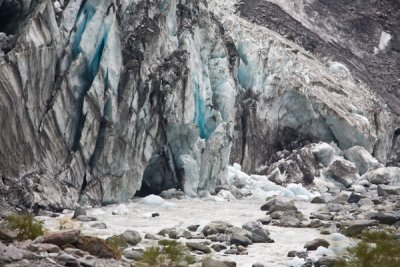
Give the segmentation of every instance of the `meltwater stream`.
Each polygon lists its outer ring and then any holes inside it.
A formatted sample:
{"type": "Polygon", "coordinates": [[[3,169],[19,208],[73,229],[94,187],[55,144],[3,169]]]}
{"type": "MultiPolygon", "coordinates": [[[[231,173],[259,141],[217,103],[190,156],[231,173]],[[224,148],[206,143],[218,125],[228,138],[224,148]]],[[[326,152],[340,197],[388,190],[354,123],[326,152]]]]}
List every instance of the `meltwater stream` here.
{"type": "MultiPolygon", "coordinates": [[[[119,234],[129,229],[138,231],[143,238],[146,233],[156,235],[161,229],[175,227],[185,228],[190,225],[199,224],[200,228],[211,221],[218,220],[226,221],[236,226],[240,227],[247,222],[262,218],[266,215],[260,208],[264,201],[259,200],[245,200],[218,202],[196,199],[175,200],[147,202],[142,199],[136,199],[128,204],[114,205],[87,210],[87,214],[96,218],[107,225],[108,229],[101,230],[90,227],[91,222],[78,225],[84,234],[97,236],[105,238],[115,234],[119,234]],[[112,215],[112,211],[125,209],[127,213],[122,215],[112,215]],[[160,213],[159,217],[152,217],[152,213],[160,213]]],[[[275,243],[264,243],[249,245],[248,250],[248,255],[227,255],[216,253],[212,256],[218,259],[235,261],[239,267],[250,267],[255,263],[261,263],[267,266],[297,266],[294,261],[287,257],[287,253],[292,250],[301,251],[305,243],[316,238],[323,238],[331,242],[330,250],[338,252],[343,251],[350,241],[346,239],[335,240],[334,236],[321,236],[317,229],[303,228],[286,228],[274,226],[267,226],[275,243]]],[[[310,213],[316,211],[320,205],[298,200],[295,205],[308,217],[310,213]]],[[[46,218],[46,227],[57,230],[61,218],[46,218]]],[[[145,239],[137,246],[143,248],[154,245],[156,241],[145,239]]],[[[67,213],[62,217],[71,217],[73,213],[67,213]]],[[[180,242],[186,242],[182,238],[180,242]]]]}

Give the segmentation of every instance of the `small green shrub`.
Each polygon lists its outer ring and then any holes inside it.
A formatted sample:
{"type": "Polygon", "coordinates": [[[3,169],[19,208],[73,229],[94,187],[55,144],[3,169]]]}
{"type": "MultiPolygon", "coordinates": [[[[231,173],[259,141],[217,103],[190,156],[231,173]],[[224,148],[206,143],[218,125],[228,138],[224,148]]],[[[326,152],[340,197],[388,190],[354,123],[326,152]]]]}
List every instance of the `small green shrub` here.
{"type": "Polygon", "coordinates": [[[36,220],[33,215],[26,213],[19,214],[12,214],[5,217],[4,222],[6,227],[17,232],[18,233],[17,238],[19,240],[26,240],[30,239],[33,240],[39,236],[43,235],[45,232],[43,225],[43,222],[36,220]]]}
{"type": "Polygon", "coordinates": [[[357,245],[353,247],[348,249],[350,256],[349,262],[343,265],[337,266],[340,267],[344,266],[347,267],[375,267],[379,266],[392,267],[396,267],[400,266],[400,242],[392,233],[380,230],[382,231],[372,231],[366,232],[361,235],[361,241],[357,245]]]}
{"type": "Polygon", "coordinates": [[[127,241],[119,236],[115,235],[110,237],[105,240],[108,246],[117,254],[122,255],[122,251],[126,248],[128,247],[128,245],[127,241]]]}
{"type": "Polygon", "coordinates": [[[160,240],[158,243],[159,246],[155,246],[147,248],[144,253],[144,256],[142,261],[152,266],[156,266],[162,264],[166,264],[169,266],[174,266],[178,263],[182,261],[186,261],[189,265],[195,262],[194,257],[190,255],[186,247],[182,245],[176,241],[170,240],[160,240]]]}

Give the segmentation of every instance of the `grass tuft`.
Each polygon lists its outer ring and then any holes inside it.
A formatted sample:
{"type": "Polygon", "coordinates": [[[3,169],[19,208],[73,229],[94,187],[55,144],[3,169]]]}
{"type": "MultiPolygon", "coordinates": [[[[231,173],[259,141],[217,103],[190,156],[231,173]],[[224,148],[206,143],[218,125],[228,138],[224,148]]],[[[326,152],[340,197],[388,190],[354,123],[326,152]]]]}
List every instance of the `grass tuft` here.
{"type": "Polygon", "coordinates": [[[19,214],[11,214],[5,217],[4,222],[6,227],[12,230],[17,232],[17,239],[21,241],[30,239],[33,240],[39,236],[43,235],[46,232],[43,226],[43,222],[36,220],[33,215],[26,213],[21,213],[19,214]]]}

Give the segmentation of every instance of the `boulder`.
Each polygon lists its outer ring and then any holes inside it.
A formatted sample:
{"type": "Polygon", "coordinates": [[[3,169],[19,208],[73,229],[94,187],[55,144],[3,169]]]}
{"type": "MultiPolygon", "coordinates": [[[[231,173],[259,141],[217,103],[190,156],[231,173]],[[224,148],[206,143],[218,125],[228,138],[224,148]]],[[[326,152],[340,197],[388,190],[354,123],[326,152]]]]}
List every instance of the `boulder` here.
{"type": "Polygon", "coordinates": [[[315,267],[330,267],[341,266],[345,264],[346,262],[345,260],[336,256],[324,256],[320,258],[315,262],[315,267]]]}
{"type": "Polygon", "coordinates": [[[76,206],[78,207],[75,207],[74,213],[72,218],[77,218],[79,216],[83,215],[87,215],[86,210],[86,209],[80,206],[76,206]]]}
{"type": "Polygon", "coordinates": [[[130,259],[137,261],[141,261],[142,260],[144,255],[143,251],[138,250],[128,249],[129,250],[125,250],[124,253],[123,252],[125,258],[130,259]]]}
{"type": "Polygon", "coordinates": [[[309,251],[317,250],[320,246],[327,248],[330,246],[330,243],[327,241],[323,239],[318,238],[308,242],[303,247],[309,251]]]}
{"type": "Polygon", "coordinates": [[[336,159],[329,167],[326,172],[326,176],[342,184],[346,187],[350,187],[356,179],[357,169],[354,163],[351,162],[343,159],[336,159]]]}
{"type": "Polygon", "coordinates": [[[297,209],[295,205],[293,200],[284,197],[276,196],[269,199],[267,199],[267,201],[261,208],[262,211],[267,211],[268,213],[272,213],[276,211],[287,211],[292,210],[297,211],[297,209]]]}
{"type": "Polygon", "coordinates": [[[129,244],[134,246],[141,242],[142,240],[141,236],[140,235],[137,231],[133,230],[126,230],[126,231],[119,235],[119,237],[126,241],[129,244]]]}
{"type": "Polygon", "coordinates": [[[72,244],[78,241],[80,234],[80,230],[72,229],[74,230],[66,230],[55,232],[50,233],[44,236],[39,237],[33,242],[40,243],[48,243],[56,245],[61,247],[62,246],[72,244]]]}
{"type": "Polygon", "coordinates": [[[98,223],[94,223],[90,225],[92,228],[101,229],[107,229],[107,225],[104,223],[96,222],[98,223]]]}
{"type": "Polygon", "coordinates": [[[88,222],[97,221],[97,218],[85,215],[80,215],[76,217],[77,220],[83,222],[88,222]]]}
{"type": "Polygon", "coordinates": [[[16,239],[18,234],[15,232],[9,229],[5,228],[0,228],[0,241],[5,242],[10,242],[16,239]]]}
{"type": "Polygon", "coordinates": [[[326,201],[323,197],[319,196],[314,197],[311,201],[311,203],[316,204],[322,204],[326,203],[326,201]]]}
{"type": "Polygon", "coordinates": [[[356,193],[353,193],[348,197],[347,202],[351,204],[352,203],[358,203],[362,198],[366,198],[365,197],[361,195],[356,193]]]}
{"type": "Polygon", "coordinates": [[[200,242],[186,242],[186,246],[192,250],[204,252],[202,253],[211,253],[211,249],[205,244],[200,242]]]}
{"type": "Polygon", "coordinates": [[[213,221],[205,226],[202,231],[202,233],[206,236],[222,233],[225,233],[226,229],[233,226],[233,225],[226,222],[220,221],[213,221]]]}
{"type": "Polygon", "coordinates": [[[217,243],[218,244],[213,244],[212,243],[211,248],[217,252],[219,252],[223,250],[227,249],[227,247],[225,245],[217,243]]]}
{"type": "Polygon", "coordinates": [[[169,238],[173,239],[177,239],[181,238],[190,239],[192,238],[192,236],[191,232],[185,229],[181,228],[175,228],[171,230],[170,230],[168,234],[169,238]]]}
{"type": "Polygon", "coordinates": [[[370,171],[366,172],[365,174],[361,176],[360,180],[366,180],[373,184],[377,184],[378,185],[382,184],[399,185],[400,187],[400,168],[398,167],[382,167],[384,168],[380,168],[370,171]]]}
{"type": "Polygon", "coordinates": [[[252,244],[252,241],[247,237],[243,235],[235,234],[231,234],[230,237],[230,242],[231,244],[245,246],[245,247],[252,244]]]}
{"type": "Polygon", "coordinates": [[[373,157],[364,147],[358,146],[354,146],[345,151],[345,156],[349,161],[354,162],[356,166],[359,174],[362,175],[368,171],[371,170],[384,166],[378,162],[378,160],[373,157]]]}
{"type": "Polygon", "coordinates": [[[197,224],[195,225],[191,225],[187,227],[188,230],[192,232],[196,232],[197,230],[197,229],[201,226],[197,224]]]}
{"type": "Polygon", "coordinates": [[[330,145],[326,143],[318,143],[320,144],[315,144],[313,148],[312,147],[312,152],[317,162],[321,163],[326,167],[330,165],[333,161],[336,153],[334,148],[330,145]]]}
{"type": "Polygon", "coordinates": [[[269,237],[269,233],[266,232],[263,228],[261,223],[257,221],[252,221],[243,225],[242,228],[251,232],[252,236],[251,237],[252,242],[257,243],[266,243],[270,241],[272,239],[269,237]]]}
{"type": "Polygon", "coordinates": [[[386,185],[381,184],[380,186],[379,184],[377,188],[378,196],[385,196],[396,195],[400,195],[400,186],[396,186],[386,185]]]}
{"type": "Polygon", "coordinates": [[[349,221],[344,221],[340,222],[340,227],[343,233],[348,236],[353,237],[360,235],[363,231],[371,227],[376,226],[380,223],[379,222],[375,220],[347,220],[349,221]]]}
{"type": "Polygon", "coordinates": [[[398,212],[388,212],[380,211],[376,213],[375,213],[370,216],[370,219],[375,220],[382,224],[386,224],[391,225],[396,223],[400,221],[400,213],[398,212]]]}

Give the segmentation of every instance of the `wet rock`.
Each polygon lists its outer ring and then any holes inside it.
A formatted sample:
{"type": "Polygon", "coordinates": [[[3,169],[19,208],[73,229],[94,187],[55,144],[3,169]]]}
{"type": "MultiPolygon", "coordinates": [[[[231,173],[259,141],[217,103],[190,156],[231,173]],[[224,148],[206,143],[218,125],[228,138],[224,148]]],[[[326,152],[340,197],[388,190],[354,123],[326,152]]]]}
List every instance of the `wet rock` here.
{"type": "Polygon", "coordinates": [[[247,223],[242,226],[243,229],[250,231],[252,236],[251,237],[252,242],[257,243],[266,243],[270,241],[272,239],[269,237],[269,233],[264,230],[261,223],[256,221],[252,221],[247,223]]]}
{"type": "Polygon", "coordinates": [[[136,261],[140,261],[142,260],[144,255],[143,251],[128,249],[130,250],[125,250],[124,253],[124,257],[128,259],[131,259],[136,261]]]}
{"type": "Polygon", "coordinates": [[[252,267],[265,267],[263,264],[259,263],[256,263],[252,264],[252,267]]]}
{"type": "Polygon", "coordinates": [[[212,252],[211,251],[211,250],[206,244],[197,242],[186,242],[186,246],[190,248],[192,250],[200,251],[207,254],[212,252]]]}
{"type": "Polygon", "coordinates": [[[97,221],[97,218],[85,215],[80,215],[76,217],[77,220],[83,222],[88,222],[97,221]]]}
{"type": "Polygon", "coordinates": [[[104,223],[97,222],[99,223],[94,223],[90,225],[92,228],[101,229],[108,229],[107,225],[104,223]]]}
{"type": "Polygon", "coordinates": [[[192,236],[191,232],[185,229],[179,228],[175,228],[168,232],[168,234],[169,238],[173,239],[177,239],[181,238],[190,239],[192,238],[192,236]]]}
{"type": "Polygon", "coordinates": [[[270,224],[271,220],[271,219],[270,215],[267,215],[267,216],[256,220],[259,221],[262,225],[266,225],[270,224]]]}
{"type": "Polygon", "coordinates": [[[230,235],[230,243],[233,244],[238,245],[247,246],[252,244],[252,241],[247,237],[243,235],[235,234],[235,233],[230,235]]]}
{"type": "Polygon", "coordinates": [[[382,224],[385,224],[392,225],[400,221],[400,213],[398,212],[388,212],[380,211],[370,216],[370,219],[375,220],[382,224]]]}
{"type": "Polygon", "coordinates": [[[329,242],[323,239],[314,239],[314,240],[307,242],[303,247],[309,251],[317,250],[317,248],[321,246],[327,248],[330,246],[329,242]]]}
{"type": "Polygon", "coordinates": [[[202,231],[203,234],[207,237],[207,236],[221,233],[225,233],[227,228],[234,226],[229,223],[221,221],[213,221],[205,226],[202,231]]]}
{"type": "Polygon", "coordinates": [[[196,232],[197,230],[200,226],[201,225],[191,225],[187,227],[188,230],[192,232],[196,232]]]}
{"type": "Polygon", "coordinates": [[[127,215],[129,212],[129,210],[126,205],[122,204],[118,205],[117,207],[112,210],[112,215],[127,215]]]}
{"type": "Polygon", "coordinates": [[[234,248],[231,248],[224,251],[225,256],[226,255],[239,255],[240,253],[238,249],[234,248]]]}
{"type": "Polygon", "coordinates": [[[365,198],[362,195],[354,193],[352,193],[347,200],[347,202],[351,204],[352,203],[357,203],[363,198],[365,198]]]}
{"type": "Polygon", "coordinates": [[[326,203],[326,201],[323,197],[319,196],[314,197],[311,201],[311,203],[316,204],[322,204],[326,203]]]}
{"type": "Polygon", "coordinates": [[[210,235],[206,237],[213,242],[228,242],[229,240],[229,235],[225,234],[213,234],[215,235],[210,235]]]}
{"type": "Polygon", "coordinates": [[[144,237],[144,239],[153,240],[158,240],[160,239],[155,236],[151,234],[146,233],[144,237]]]}
{"type": "Polygon", "coordinates": [[[400,186],[395,186],[379,184],[377,188],[378,196],[385,196],[396,195],[396,196],[400,195],[400,186]]]}
{"type": "Polygon", "coordinates": [[[226,229],[225,234],[229,235],[234,234],[245,236],[250,239],[251,239],[252,235],[253,234],[249,231],[245,229],[234,226],[233,226],[226,229]]]}
{"type": "Polygon", "coordinates": [[[334,180],[342,184],[346,187],[350,187],[353,184],[357,177],[356,175],[357,173],[357,169],[354,163],[351,162],[343,159],[338,159],[333,162],[331,166],[330,165],[326,172],[327,177],[329,177],[334,180]]]}
{"type": "Polygon", "coordinates": [[[140,232],[138,232],[134,230],[127,230],[118,236],[125,240],[128,244],[135,246],[136,245],[142,241],[142,239],[139,233],[140,232]]]}
{"type": "Polygon", "coordinates": [[[261,208],[262,211],[267,211],[268,213],[272,213],[276,211],[288,211],[290,210],[297,211],[297,209],[295,205],[293,200],[283,197],[274,197],[272,198],[267,200],[267,201],[261,208]]]}
{"type": "Polygon", "coordinates": [[[344,264],[345,262],[345,260],[340,258],[336,256],[325,256],[320,258],[315,262],[315,266],[318,267],[324,267],[322,266],[331,267],[337,266],[340,264],[344,264]]]}
{"type": "Polygon", "coordinates": [[[219,252],[226,249],[228,248],[224,245],[222,244],[213,244],[212,243],[211,248],[217,252],[219,252]]]}
{"type": "Polygon", "coordinates": [[[287,255],[287,257],[292,257],[290,258],[296,257],[300,258],[305,259],[309,256],[308,255],[307,251],[289,251],[287,255]]]}

